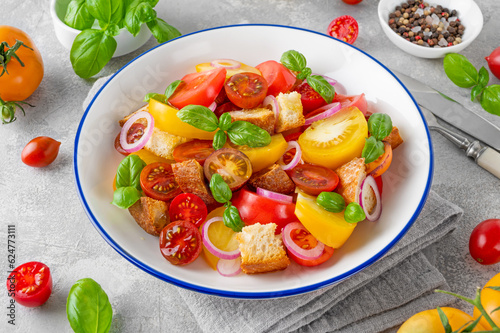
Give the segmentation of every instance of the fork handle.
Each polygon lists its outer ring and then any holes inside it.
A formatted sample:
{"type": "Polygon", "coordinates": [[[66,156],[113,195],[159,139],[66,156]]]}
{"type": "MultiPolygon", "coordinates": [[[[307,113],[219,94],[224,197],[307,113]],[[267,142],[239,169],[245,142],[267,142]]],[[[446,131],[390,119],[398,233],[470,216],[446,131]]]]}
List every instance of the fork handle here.
{"type": "Polygon", "coordinates": [[[488,147],[482,151],[476,160],[477,164],[486,170],[494,175],[498,178],[500,178],[500,154],[491,148],[488,147]]]}

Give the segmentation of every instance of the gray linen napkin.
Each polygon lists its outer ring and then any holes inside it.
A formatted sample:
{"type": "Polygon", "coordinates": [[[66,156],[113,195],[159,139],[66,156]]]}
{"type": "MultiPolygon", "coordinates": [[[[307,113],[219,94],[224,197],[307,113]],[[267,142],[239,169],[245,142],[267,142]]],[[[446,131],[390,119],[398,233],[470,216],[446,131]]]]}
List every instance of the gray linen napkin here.
{"type": "MultiPolygon", "coordinates": [[[[349,278],[334,285],[302,295],[270,300],[235,300],[202,294],[179,288],[176,289],[194,316],[202,332],[234,333],[267,332],[357,332],[380,332],[400,324],[411,315],[422,310],[450,304],[452,300],[445,295],[433,292],[434,289],[447,289],[448,285],[440,272],[430,264],[421,250],[440,239],[453,230],[462,215],[462,210],[457,206],[445,200],[432,191],[419,217],[407,234],[382,258],[362,271],[349,278]]],[[[106,82],[109,77],[104,77],[96,80],[83,105],[84,111],[99,88],[106,82]]]]}

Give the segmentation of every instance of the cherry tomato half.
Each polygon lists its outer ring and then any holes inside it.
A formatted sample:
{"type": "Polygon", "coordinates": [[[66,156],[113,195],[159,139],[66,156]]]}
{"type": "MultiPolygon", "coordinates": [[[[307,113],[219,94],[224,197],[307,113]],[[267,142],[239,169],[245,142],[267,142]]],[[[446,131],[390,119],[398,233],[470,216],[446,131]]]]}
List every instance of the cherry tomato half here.
{"type": "Polygon", "coordinates": [[[306,115],[311,112],[327,104],[321,95],[317,92],[305,81],[294,90],[301,94],[301,102],[303,106],[303,114],[306,115]]]}
{"type": "Polygon", "coordinates": [[[206,159],[215,151],[211,140],[194,140],[182,144],[176,147],[173,151],[173,157],[176,162],[183,162],[188,160],[195,159],[200,165],[204,164],[206,159]]]}
{"type": "Polygon", "coordinates": [[[328,35],[341,40],[350,44],[354,43],[358,36],[358,32],[359,30],[357,21],[352,17],[348,15],[343,15],[333,20],[328,27],[327,31],[328,35]]]}
{"type": "MultiPolygon", "coordinates": [[[[309,232],[305,229],[292,229],[290,232],[291,239],[299,246],[306,249],[310,248],[314,248],[318,242],[316,238],[309,232]]],[[[313,259],[302,259],[295,256],[292,252],[288,252],[288,254],[294,261],[300,265],[309,267],[318,265],[326,261],[333,255],[334,249],[331,247],[325,245],[323,253],[319,258],[313,259]]]]}
{"type": "Polygon", "coordinates": [[[179,109],[191,104],[200,105],[208,107],[215,100],[223,86],[226,76],[226,68],[217,68],[215,69],[198,73],[192,73],[187,75],[182,78],[183,83],[169,99],[169,102],[174,106],[179,109]]]}
{"type": "Polygon", "coordinates": [[[228,112],[234,111],[241,110],[241,108],[235,105],[231,102],[227,102],[223,104],[217,106],[214,112],[217,117],[220,118],[221,115],[228,112]]]}
{"type": "Polygon", "coordinates": [[[488,219],[478,224],[472,232],[469,241],[469,250],[472,257],[479,263],[483,265],[492,265],[500,262],[500,219],[488,219]]]}
{"type": "Polygon", "coordinates": [[[52,287],[52,279],[49,267],[42,263],[33,261],[21,265],[12,272],[7,279],[7,285],[8,295],[14,299],[18,303],[27,307],[36,307],[45,303],[51,295],[52,287]]]}
{"type": "Polygon", "coordinates": [[[339,181],[339,177],[333,170],[319,165],[305,164],[299,164],[287,172],[290,177],[296,185],[299,188],[308,194],[313,195],[318,195],[322,192],[332,192],[337,186],[339,181]]]}
{"type": "Polygon", "coordinates": [[[169,209],[170,221],[176,221],[181,220],[188,221],[193,223],[198,229],[205,220],[207,216],[207,207],[201,198],[194,194],[190,193],[182,193],[174,198],[171,203],[169,209]]]}
{"type": "Polygon", "coordinates": [[[121,145],[120,140],[120,134],[119,132],[115,139],[114,144],[115,150],[119,153],[125,156],[128,156],[129,154],[129,153],[125,151],[121,145]]]}
{"type": "Polygon", "coordinates": [[[49,137],[42,136],[33,139],[26,145],[22,152],[21,159],[22,157],[22,162],[29,166],[34,167],[44,167],[50,165],[56,158],[58,154],[60,145],[61,143],[49,137]]]}
{"type": "Polygon", "coordinates": [[[276,96],[280,93],[286,93],[295,85],[296,79],[295,75],[287,68],[280,63],[273,60],[269,60],[260,64],[256,67],[262,74],[268,84],[268,95],[276,96]]]}
{"type": "Polygon", "coordinates": [[[341,0],[345,3],[351,5],[355,5],[360,3],[364,0],[341,0]]]}
{"type": "Polygon", "coordinates": [[[261,104],[264,99],[267,95],[268,87],[267,81],[261,76],[257,74],[248,72],[240,73],[231,76],[223,86],[230,101],[237,106],[246,109],[254,108],[261,104]]]}
{"type": "Polygon", "coordinates": [[[175,180],[171,165],[167,163],[159,162],[154,162],[156,163],[149,164],[141,171],[140,180],[141,187],[147,196],[157,200],[168,201],[172,199],[176,196],[182,193],[182,191],[175,180]]]}
{"type": "Polygon", "coordinates": [[[204,173],[206,178],[210,181],[213,174],[216,173],[220,174],[224,180],[229,186],[232,191],[234,191],[242,187],[250,177],[252,174],[252,167],[250,159],[244,154],[238,150],[231,148],[224,148],[217,150],[206,159],[204,166],[204,173]]]}
{"type": "Polygon", "coordinates": [[[185,265],[194,261],[199,255],[202,249],[202,240],[201,233],[195,225],[188,221],[184,221],[176,221],[169,224],[161,231],[159,238],[160,250],[162,254],[171,264],[178,265],[185,265]]]}

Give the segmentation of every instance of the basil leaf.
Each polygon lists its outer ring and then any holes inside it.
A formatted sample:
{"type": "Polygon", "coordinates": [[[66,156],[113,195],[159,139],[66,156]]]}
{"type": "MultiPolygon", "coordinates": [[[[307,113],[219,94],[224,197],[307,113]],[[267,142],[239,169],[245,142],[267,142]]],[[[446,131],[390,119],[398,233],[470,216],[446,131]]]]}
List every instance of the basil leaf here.
{"type": "Polygon", "coordinates": [[[466,88],[471,87],[478,84],[478,73],[476,69],[469,61],[465,56],[458,54],[454,53],[450,53],[445,56],[443,63],[445,72],[449,79],[455,84],[460,87],[466,88]]]}
{"type": "Polygon", "coordinates": [[[111,36],[109,37],[114,37],[120,34],[120,29],[118,25],[116,24],[109,24],[104,31],[106,35],[111,36]]]}
{"type": "Polygon", "coordinates": [[[144,98],[144,102],[148,102],[151,100],[149,99],[154,99],[165,104],[169,103],[168,102],[168,100],[166,96],[162,94],[154,93],[148,93],[144,98]]]}
{"type": "Polygon", "coordinates": [[[317,204],[327,211],[337,213],[342,212],[345,208],[345,201],[343,197],[339,194],[334,192],[322,192],[317,196],[316,200],[317,204]]]}
{"type": "Polygon", "coordinates": [[[225,113],[221,115],[219,119],[219,127],[222,131],[226,131],[230,128],[232,123],[231,116],[229,113],[225,113]]]}
{"type": "Polygon", "coordinates": [[[324,77],[317,75],[311,75],[307,77],[307,82],[317,93],[321,95],[326,102],[328,104],[332,103],[335,94],[335,90],[333,86],[329,83],[328,83],[324,77]]]}
{"type": "Polygon", "coordinates": [[[174,94],[176,90],[184,81],[180,80],[177,80],[173,82],[166,88],[165,95],[167,100],[174,94]]]}
{"type": "Polygon", "coordinates": [[[384,153],[385,149],[383,142],[377,140],[374,136],[371,136],[365,141],[365,145],[362,151],[362,157],[365,158],[365,165],[374,161],[384,153]]]}
{"type": "Polygon", "coordinates": [[[188,105],[183,108],[177,112],[177,116],[180,120],[197,128],[206,131],[210,132],[215,131],[218,127],[218,120],[214,113],[208,108],[204,106],[196,105],[188,105]]]}
{"type": "Polygon", "coordinates": [[[237,145],[246,145],[252,148],[259,147],[263,147],[269,145],[271,142],[271,137],[269,133],[265,130],[253,124],[246,121],[234,121],[231,125],[227,132],[228,135],[231,142],[237,145]]]}
{"type": "Polygon", "coordinates": [[[86,0],[88,9],[91,15],[103,23],[109,24],[112,23],[117,24],[123,19],[124,15],[124,1],[120,0],[86,0]]]}
{"type": "Polygon", "coordinates": [[[489,73],[484,66],[482,67],[481,67],[478,73],[478,79],[479,83],[477,84],[484,86],[482,87],[486,87],[489,81],[489,73]]]}
{"type": "Polygon", "coordinates": [[[141,190],[140,179],[140,175],[142,171],[146,164],[139,156],[135,155],[129,155],[121,161],[118,167],[116,177],[116,188],[125,187],[133,187],[140,191],[141,190]]]}
{"type": "Polygon", "coordinates": [[[77,281],[71,288],[67,299],[66,310],[68,320],[74,332],[79,333],[86,333],[90,332],[101,333],[107,333],[110,329],[112,321],[113,311],[107,295],[98,283],[90,278],[86,278],[77,281]]]}
{"type": "Polygon", "coordinates": [[[100,72],[109,61],[116,50],[117,44],[114,38],[106,34],[101,30],[91,29],[87,29],[78,34],[73,43],[70,53],[70,59],[75,73],[82,78],[88,78],[100,72]]]}
{"type": "Polygon", "coordinates": [[[490,113],[500,116],[500,85],[490,85],[483,90],[480,101],[481,105],[483,109],[490,113]]]}
{"type": "Polygon", "coordinates": [[[281,57],[280,61],[284,66],[293,71],[300,72],[306,67],[307,62],[305,57],[300,52],[293,50],[289,50],[284,53],[281,57]]]}
{"type": "Polygon", "coordinates": [[[112,204],[118,207],[123,209],[127,209],[130,207],[141,198],[141,192],[136,188],[132,186],[128,186],[122,187],[116,189],[113,194],[113,199],[112,204]]]}
{"type": "Polygon", "coordinates": [[[471,91],[471,101],[473,101],[481,94],[485,87],[484,85],[479,84],[475,86],[474,86],[471,91]]]}
{"type": "Polygon", "coordinates": [[[181,33],[174,27],[165,22],[164,20],[157,18],[158,19],[147,22],[147,25],[150,30],[152,34],[159,43],[163,43],[167,41],[181,36],[181,33]]]}
{"type": "Polygon", "coordinates": [[[124,23],[127,29],[134,37],[137,36],[140,31],[142,24],[156,19],[157,14],[152,5],[148,2],[144,0],[134,0],[127,6],[124,23]]]}
{"type": "Polygon", "coordinates": [[[382,140],[386,138],[391,132],[393,127],[391,119],[389,115],[381,113],[375,113],[370,116],[368,123],[368,129],[372,136],[373,136],[378,140],[382,140]]]}
{"type": "Polygon", "coordinates": [[[297,74],[297,79],[302,80],[306,79],[310,74],[311,76],[312,71],[309,67],[305,67],[301,72],[297,74]]]}
{"type": "Polygon", "coordinates": [[[64,19],[64,23],[69,26],[75,29],[80,30],[84,30],[92,27],[93,23],[94,23],[95,19],[89,12],[87,7],[86,0],[72,0],[68,5],[66,13],[64,19]]]}
{"type": "Polygon", "coordinates": [[[210,189],[215,200],[220,203],[225,203],[231,200],[232,196],[232,192],[229,186],[224,180],[220,174],[216,173],[212,175],[209,185],[210,189]]]}
{"type": "Polygon", "coordinates": [[[226,143],[227,137],[225,132],[221,130],[220,130],[215,133],[213,141],[213,148],[216,150],[221,149],[224,145],[226,143]]]}
{"type": "Polygon", "coordinates": [[[445,330],[445,333],[452,333],[452,328],[446,315],[442,309],[438,306],[437,309],[441,322],[445,330]]]}
{"type": "Polygon", "coordinates": [[[357,223],[363,221],[366,217],[366,216],[363,209],[359,204],[355,202],[350,202],[345,209],[344,214],[344,218],[346,222],[351,223],[357,223]]]}
{"type": "Polygon", "coordinates": [[[243,221],[241,219],[238,209],[230,204],[229,204],[223,214],[223,221],[225,226],[230,228],[234,231],[237,232],[241,232],[242,229],[245,225],[243,221]]]}

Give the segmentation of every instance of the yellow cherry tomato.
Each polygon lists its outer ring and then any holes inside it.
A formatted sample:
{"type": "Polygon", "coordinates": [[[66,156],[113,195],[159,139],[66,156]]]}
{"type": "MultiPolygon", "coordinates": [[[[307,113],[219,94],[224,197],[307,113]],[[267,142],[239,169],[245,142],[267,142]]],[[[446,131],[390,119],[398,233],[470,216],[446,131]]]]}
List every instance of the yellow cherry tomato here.
{"type": "MultiPolygon", "coordinates": [[[[500,292],[486,287],[500,287],[500,273],[498,273],[486,283],[481,292],[481,303],[486,311],[490,316],[494,323],[500,328],[500,310],[493,312],[492,311],[500,307],[500,292]]],[[[491,330],[492,328],[484,317],[479,321],[484,327],[491,330]]],[[[481,313],[477,308],[474,308],[473,316],[475,319],[479,317],[481,313]]]]}
{"type": "Polygon", "coordinates": [[[180,120],[177,116],[177,109],[154,99],[150,99],[148,112],[155,118],[155,127],[166,132],[171,134],[188,138],[194,138],[208,140],[212,140],[216,132],[209,132],[198,129],[180,120]]]}
{"type": "MultiPolygon", "coordinates": [[[[437,309],[433,309],[427,310],[418,313],[409,318],[399,329],[396,333],[445,333],[444,327],[440,319],[437,309]]],[[[474,319],[466,313],[458,309],[447,307],[441,308],[447,317],[450,325],[454,332],[463,326],[462,330],[460,332],[468,325],[465,324],[471,323],[474,319]]],[[[472,332],[476,332],[485,330],[483,326],[479,323],[472,332]]]]}
{"type": "MultiPolygon", "coordinates": [[[[255,68],[234,60],[228,59],[220,59],[219,61],[221,65],[226,66],[231,66],[239,63],[240,67],[233,69],[226,69],[227,73],[226,75],[226,79],[237,73],[249,72],[257,74],[262,75],[260,71],[255,68]]],[[[211,61],[206,63],[203,63],[196,65],[196,72],[202,72],[212,70],[216,68],[211,65],[211,61]]]]}
{"type": "Polygon", "coordinates": [[[335,248],[340,248],[350,236],[357,224],[355,223],[349,223],[345,221],[343,212],[339,213],[328,212],[317,204],[315,197],[299,192],[296,203],[295,214],[300,221],[309,232],[318,240],[328,246],[335,248]]]}
{"type": "Polygon", "coordinates": [[[368,128],[366,120],[362,112],[357,107],[349,107],[341,110],[329,118],[321,120],[315,122],[300,135],[298,142],[301,147],[303,160],[310,163],[324,166],[333,169],[335,169],[356,157],[360,157],[365,144],[365,140],[368,136],[368,128]]]}
{"type": "Polygon", "coordinates": [[[288,145],[284,138],[282,134],[276,134],[271,137],[271,143],[267,146],[263,147],[251,148],[247,146],[238,146],[231,143],[227,142],[228,146],[237,149],[243,153],[249,158],[252,165],[252,172],[254,173],[259,171],[274,164],[285,152],[288,145]]]}

